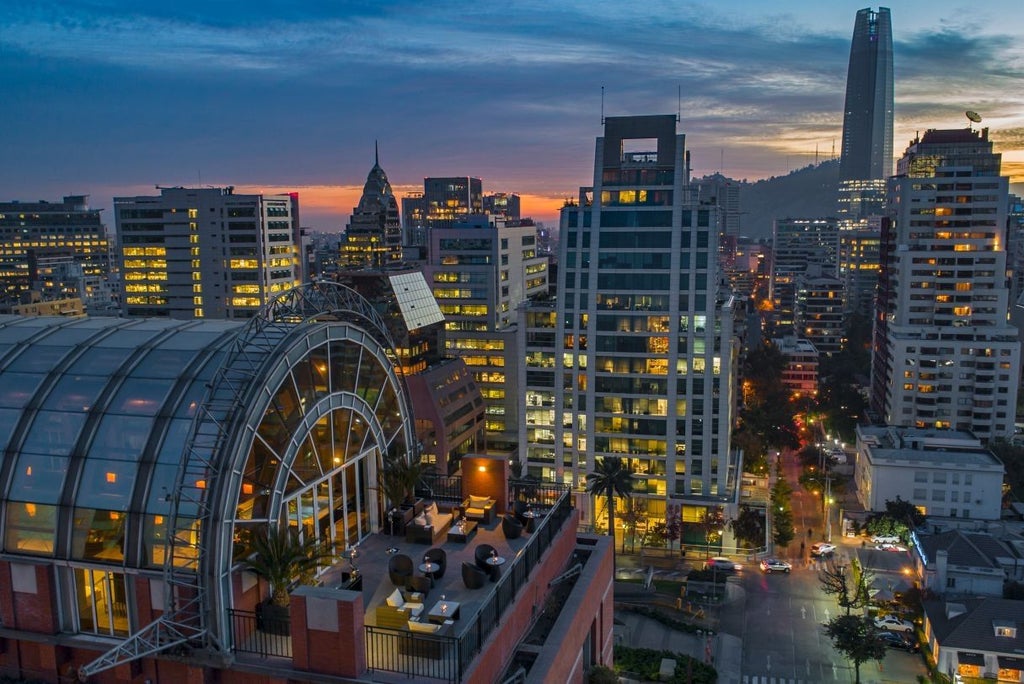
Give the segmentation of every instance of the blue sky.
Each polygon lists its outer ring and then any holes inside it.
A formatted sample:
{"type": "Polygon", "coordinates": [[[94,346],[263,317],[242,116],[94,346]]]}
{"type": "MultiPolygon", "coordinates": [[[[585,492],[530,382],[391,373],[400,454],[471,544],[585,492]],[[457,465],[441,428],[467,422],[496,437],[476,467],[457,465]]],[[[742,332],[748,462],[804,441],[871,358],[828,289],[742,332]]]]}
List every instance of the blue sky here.
{"type": "MultiPolygon", "coordinates": [[[[155,185],[232,185],[249,190],[299,190],[305,224],[324,231],[342,228],[373,161],[374,139],[380,142],[381,161],[399,195],[420,185],[424,176],[473,175],[483,178],[485,191],[519,191],[530,214],[551,221],[563,199],[591,182],[594,139],[600,133],[601,87],[606,115],[673,113],[682,92],[682,123],[697,175],[720,170],[736,178],[770,177],[827,157],[839,146],[846,68],[855,12],[866,4],[836,1],[796,2],[387,2],[94,0],[70,3],[0,1],[0,80],[4,85],[0,200],[59,200],[63,194],[91,194],[93,206],[110,207],[111,196],[152,193],[155,185]]],[[[1004,172],[1024,181],[1024,22],[1018,1],[899,1],[891,3],[895,42],[897,156],[917,130],[965,126],[964,109],[980,111],[1004,159],[1004,172]]]]}

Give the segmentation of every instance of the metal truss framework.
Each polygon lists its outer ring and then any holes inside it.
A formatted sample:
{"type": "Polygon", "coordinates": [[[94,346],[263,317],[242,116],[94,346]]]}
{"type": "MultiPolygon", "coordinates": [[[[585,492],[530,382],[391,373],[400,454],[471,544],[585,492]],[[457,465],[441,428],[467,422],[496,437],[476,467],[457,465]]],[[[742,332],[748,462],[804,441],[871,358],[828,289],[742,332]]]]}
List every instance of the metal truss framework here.
{"type": "Polygon", "coordinates": [[[229,645],[210,629],[208,619],[211,602],[208,587],[221,570],[213,565],[223,562],[218,554],[208,552],[217,531],[213,529],[215,496],[222,493],[224,476],[232,466],[219,458],[236,433],[266,367],[273,362],[280,343],[306,323],[334,321],[354,323],[372,335],[395,363],[397,359],[393,343],[382,316],[356,291],[335,283],[317,281],[286,292],[269,301],[234,339],[226,359],[209,385],[210,389],[191,428],[187,448],[179,468],[176,488],[172,496],[164,566],[165,608],[161,617],[138,630],[112,649],[79,669],[80,680],[124,663],[178,647],[209,652],[226,660],[230,658],[229,645]]]}

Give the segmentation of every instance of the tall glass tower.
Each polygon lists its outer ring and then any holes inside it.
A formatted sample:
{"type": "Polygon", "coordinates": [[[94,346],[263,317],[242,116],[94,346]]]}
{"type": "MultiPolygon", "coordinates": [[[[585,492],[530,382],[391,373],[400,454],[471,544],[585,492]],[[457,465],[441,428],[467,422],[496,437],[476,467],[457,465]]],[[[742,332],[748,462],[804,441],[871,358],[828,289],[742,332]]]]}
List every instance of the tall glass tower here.
{"type": "Polygon", "coordinates": [[[884,206],[884,179],[891,174],[893,130],[893,57],[891,23],[889,9],[882,7],[876,12],[868,8],[858,10],[852,40],[848,71],[840,168],[840,180],[837,213],[849,229],[869,216],[881,214],[884,206]]]}
{"type": "Polygon", "coordinates": [[[890,13],[888,8],[880,7],[877,12],[867,8],[858,11],[852,40],[847,80],[840,173],[841,180],[882,179],[891,174],[893,130],[893,55],[890,13]]]}

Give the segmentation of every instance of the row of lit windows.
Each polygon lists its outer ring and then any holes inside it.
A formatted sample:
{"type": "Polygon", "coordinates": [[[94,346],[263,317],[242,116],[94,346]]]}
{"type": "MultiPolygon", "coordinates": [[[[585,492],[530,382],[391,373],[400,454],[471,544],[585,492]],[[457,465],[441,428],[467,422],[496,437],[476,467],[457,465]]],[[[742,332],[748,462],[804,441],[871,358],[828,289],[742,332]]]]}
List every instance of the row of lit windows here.
{"type": "Polygon", "coordinates": [[[165,270],[167,267],[167,259],[126,259],[123,265],[125,269],[158,269],[165,270]]]}
{"type": "Polygon", "coordinates": [[[262,300],[258,297],[232,297],[230,301],[232,306],[245,307],[258,307],[262,305],[262,300]]]}
{"type": "Polygon", "coordinates": [[[166,256],[166,247],[125,247],[121,250],[124,256],[166,256]]]}
{"type": "Polygon", "coordinates": [[[160,296],[127,296],[125,299],[126,303],[130,305],[142,305],[146,304],[155,305],[165,305],[167,302],[167,298],[160,296]]]}
{"type": "Polygon", "coordinates": [[[236,294],[260,294],[260,286],[255,284],[242,284],[240,285],[232,285],[232,291],[236,294]]]}
{"type": "Polygon", "coordinates": [[[162,285],[154,284],[125,284],[125,292],[136,293],[164,293],[166,288],[162,285]]]}
{"type": "Polygon", "coordinates": [[[253,269],[261,267],[258,259],[242,259],[231,259],[229,263],[231,269],[253,269]]]}
{"type": "Polygon", "coordinates": [[[168,278],[167,273],[163,271],[125,271],[123,275],[124,280],[129,281],[166,281],[168,278]]]}

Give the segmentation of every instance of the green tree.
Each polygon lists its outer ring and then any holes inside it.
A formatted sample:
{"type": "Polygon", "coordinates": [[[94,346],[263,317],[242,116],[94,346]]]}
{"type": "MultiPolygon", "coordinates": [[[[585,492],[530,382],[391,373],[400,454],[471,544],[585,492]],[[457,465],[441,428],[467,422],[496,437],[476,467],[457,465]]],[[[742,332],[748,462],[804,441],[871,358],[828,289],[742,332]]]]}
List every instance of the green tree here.
{"type": "Polygon", "coordinates": [[[760,509],[754,509],[746,505],[742,505],[736,518],[730,521],[729,525],[736,538],[750,547],[759,547],[764,544],[765,534],[765,519],[764,512],[760,509]]]}
{"type": "Polygon", "coordinates": [[[795,532],[793,521],[792,512],[787,508],[784,507],[773,510],[773,523],[772,536],[775,544],[784,548],[795,539],[795,532]]]}
{"type": "Polygon", "coordinates": [[[586,475],[588,493],[592,496],[605,496],[607,503],[608,525],[608,534],[614,537],[614,522],[615,496],[631,499],[634,485],[633,472],[620,456],[597,458],[594,470],[586,475]]]}
{"type": "Polygon", "coordinates": [[[872,535],[895,535],[904,540],[909,539],[910,531],[915,528],[924,524],[925,518],[912,503],[897,496],[895,501],[891,500],[885,501],[886,511],[872,514],[867,520],[865,526],[868,533],[872,535]]]}
{"type": "Polygon", "coordinates": [[[883,660],[886,651],[885,646],[878,636],[878,632],[869,618],[855,615],[844,614],[835,617],[825,625],[826,632],[831,639],[835,648],[854,664],[855,674],[855,683],[860,684],[860,665],[869,660],[883,660]]]}
{"type": "Polygon", "coordinates": [[[996,439],[989,443],[989,448],[1003,464],[1005,469],[1005,492],[1008,497],[1014,497],[1018,500],[1024,499],[1024,447],[1018,446],[1004,439],[996,439]]]}

